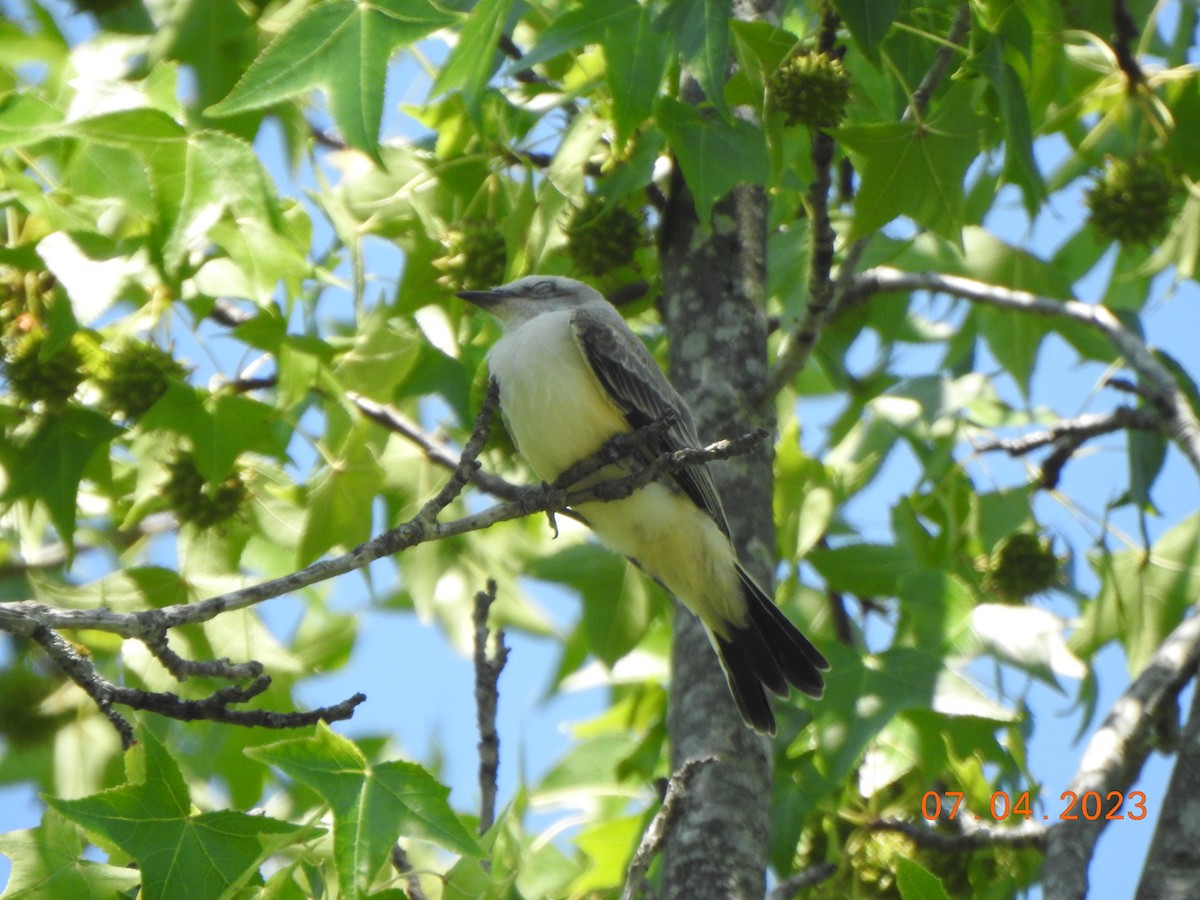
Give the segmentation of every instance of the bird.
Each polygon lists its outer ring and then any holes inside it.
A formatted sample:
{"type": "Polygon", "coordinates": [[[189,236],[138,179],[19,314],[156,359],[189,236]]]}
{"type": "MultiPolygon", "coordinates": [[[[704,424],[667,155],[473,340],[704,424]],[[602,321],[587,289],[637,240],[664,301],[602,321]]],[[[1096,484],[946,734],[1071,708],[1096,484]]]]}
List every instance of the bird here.
{"type": "MultiPolygon", "coordinates": [[[[493,315],[504,332],[487,353],[490,376],[498,382],[500,413],[519,453],[541,479],[550,482],[573,465],[592,456],[614,437],[660,423],[640,452],[647,459],[676,450],[701,447],[689,407],[615,307],[590,285],[562,276],[531,275],[489,290],[461,290],[456,296],[493,315]]],[[[828,661],[775,604],[739,560],[716,486],[706,463],[660,475],[624,499],[584,502],[573,507],[605,547],[630,559],[701,620],[743,721],[756,732],[773,735],[777,726],[767,692],[786,698],[790,685],[813,698],[822,697],[828,661]]],[[[608,480],[630,472],[630,461],[610,464],[591,480],[608,480]]]]}

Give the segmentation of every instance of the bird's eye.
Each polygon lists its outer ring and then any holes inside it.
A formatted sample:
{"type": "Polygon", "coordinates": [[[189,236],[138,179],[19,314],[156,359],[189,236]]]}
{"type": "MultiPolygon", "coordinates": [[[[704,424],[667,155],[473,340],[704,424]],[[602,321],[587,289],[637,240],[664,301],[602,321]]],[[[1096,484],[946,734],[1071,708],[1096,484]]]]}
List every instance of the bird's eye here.
{"type": "Polygon", "coordinates": [[[555,283],[549,280],[544,280],[536,283],[533,288],[534,295],[540,298],[549,297],[555,293],[555,283]]]}

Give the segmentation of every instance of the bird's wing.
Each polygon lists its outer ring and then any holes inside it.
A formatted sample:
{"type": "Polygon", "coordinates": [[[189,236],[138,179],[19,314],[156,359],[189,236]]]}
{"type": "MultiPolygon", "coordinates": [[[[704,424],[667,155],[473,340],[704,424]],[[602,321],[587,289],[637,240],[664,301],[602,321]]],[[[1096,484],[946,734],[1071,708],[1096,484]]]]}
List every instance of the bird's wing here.
{"type": "MultiPolygon", "coordinates": [[[[648,447],[648,457],[652,458],[662,453],[700,447],[690,411],[641,342],[619,318],[615,322],[601,311],[583,307],[574,312],[571,322],[572,334],[598,380],[620,410],[631,429],[636,430],[671,416],[672,422],[660,439],[648,447]]],[[[710,516],[728,536],[729,530],[717,490],[706,465],[695,465],[675,471],[669,476],[687,496],[710,516]]]]}

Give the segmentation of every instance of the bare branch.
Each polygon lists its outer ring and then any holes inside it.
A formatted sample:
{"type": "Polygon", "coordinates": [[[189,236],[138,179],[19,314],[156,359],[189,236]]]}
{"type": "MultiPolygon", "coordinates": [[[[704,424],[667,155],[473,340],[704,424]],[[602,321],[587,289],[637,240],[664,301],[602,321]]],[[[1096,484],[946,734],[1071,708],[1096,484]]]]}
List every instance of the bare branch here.
{"type": "Polygon", "coordinates": [[[1143,430],[1161,432],[1165,431],[1163,419],[1152,410],[1145,408],[1120,407],[1110,413],[1085,415],[1056,423],[1047,429],[1016,438],[996,439],[975,446],[977,452],[1005,451],[1011,457],[1020,457],[1042,447],[1049,446],[1053,448],[1042,464],[1041,485],[1052,490],[1057,486],[1062,468],[1088,439],[1110,433],[1127,430],[1143,430]]]}
{"type": "MultiPolygon", "coordinates": [[[[199,663],[184,660],[168,648],[165,633],[171,628],[208,621],[226,612],[247,607],[368,565],[373,561],[424,542],[479,530],[496,523],[531,514],[565,509],[574,504],[622,499],[666,472],[754,451],[767,436],[763,430],[701,448],[665,453],[625,476],[574,489],[560,478],[555,484],[528,488],[517,499],[447,523],[438,522],[438,515],[456,498],[475,472],[498,400],[498,388],[493,382],[462,456],[447,484],[410,520],[336,558],[316,562],[295,573],[200,601],[126,613],[102,609],[61,609],[33,601],[0,603],[0,631],[32,638],[42,645],[57,665],[90,694],[126,739],[132,740],[132,729],[112,708],[113,702],[163,713],[176,718],[206,718],[235,724],[286,727],[346,717],[363,698],[360,694],[336,706],[305,713],[276,713],[227,710],[227,703],[242,702],[261,690],[227,688],[202,701],[183,701],[171,694],[153,695],[109,684],[57,632],[63,630],[94,629],[141,641],[179,678],[195,673],[233,678],[259,675],[262,666],[254,661],[238,664],[223,660],[199,663]]],[[[590,465],[594,472],[644,447],[646,436],[662,425],[655,424],[608,444],[590,465]]]]}
{"type": "Polygon", "coordinates": [[[911,273],[885,266],[879,266],[864,272],[855,279],[851,294],[857,297],[868,297],[878,293],[924,291],[947,294],[998,308],[1037,314],[1076,322],[1099,332],[1107,338],[1141,379],[1141,390],[1147,400],[1163,419],[1166,433],[1176,442],[1195,471],[1200,475],[1200,425],[1187,400],[1172,376],[1140,338],[1123,327],[1115,315],[1104,306],[1089,304],[1076,300],[1058,300],[998,286],[959,276],[936,273],[911,273]]]}
{"type": "MultiPolygon", "coordinates": [[[[793,346],[805,346],[811,349],[835,308],[835,285],[831,276],[835,255],[836,234],[831,224],[829,212],[829,195],[832,182],[831,171],[835,146],[833,137],[824,130],[814,129],[811,133],[812,180],[809,187],[807,203],[812,243],[808,282],[808,296],[804,316],[788,346],[781,355],[779,363],[770,375],[760,401],[768,404],[787,381],[795,375],[803,364],[803,359],[798,362],[788,353],[793,346]]],[[[839,18],[828,8],[824,14],[818,44],[819,53],[833,54],[839,18]]]]}
{"type": "Polygon", "coordinates": [[[1130,407],[1120,407],[1110,413],[1084,415],[1074,419],[1059,421],[1045,430],[1013,438],[997,439],[980,444],[975,447],[977,452],[1005,451],[1011,457],[1023,456],[1039,448],[1055,444],[1065,438],[1085,439],[1124,430],[1132,429],[1158,431],[1162,425],[1161,419],[1150,410],[1130,407]]]}
{"type": "Polygon", "coordinates": [[[494,580],[488,579],[486,590],[476,593],[473,613],[474,635],[475,698],[478,728],[480,732],[479,751],[479,778],[481,801],[479,831],[481,835],[487,832],[494,824],[499,760],[499,739],[496,722],[499,695],[498,679],[507,661],[508,649],[504,642],[504,630],[496,630],[494,650],[489,654],[487,620],[489,611],[496,598],[497,587],[494,580]]]}
{"type": "Polygon", "coordinates": [[[1128,89],[1132,94],[1144,81],[1144,75],[1133,51],[1133,46],[1139,35],[1137,23],[1128,8],[1125,0],[1112,0],[1112,12],[1115,30],[1112,40],[1112,46],[1120,67],[1126,76],[1128,89]]]}
{"type": "MultiPolygon", "coordinates": [[[[1105,797],[1112,791],[1124,792],[1136,779],[1154,743],[1157,724],[1164,710],[1177,703],[1179,693],[1194,676],[1200,661],[1200,617],[1192,616],[1176,627],[1155,653],[1143,671],[1115,703],[1101,726],[1089,741],[1069,790],[1079,797],[1094,791],[1105,797]]],[[[1050,830],[1046,847],[1043,888],[1045,900],[1082,900],[1087,894],[1087,869],[1105,820],[1076,819],[1057,822],[1050,830]]]]}
{"type": "MultiPolygon", "coordinates": [[[[784,345],[757,401],[759,407],[766,405],[804,368],[824,328],[848,299],[850,284],[870,238],[860,238],[844,252],[836,281],[831,280],[835,241],[828,215],[829,168],[832,157],[832,138],[817,131],[813,138],[812,156],[815,170],[809,196],[810,215],[812,219],[813,255],[809,278],[809,297],[804,316],[784,345]]],[[[902,118],[903,122],[923,114],[934,92],[946,75],[955,54],[966,54],[966,49],[959,46],[970,29],[970,6],[964,2],[957,13],[946,43],[939,47],[929,70],[923,78],[902,118]]],[[[827,22],[823,22],[822,41],[832,45],[828,38],[827,22]]],[[[841,193],[847,197],[852,192],[843,188],[841,193]]]]}
{"type": "Polygon", "coordinates": [[[688,759],[669,779],[663,802],[640,841],[628,869],[627,878],[620,900],[633,900],[644,888],[645,875],[655,855],[659,853],[685,802],[689,785],[704,768],[719,761],[714,755],[688,759]]]}
{"type": "Polygon", "coordinates": [[[392,847],[391,859],[393,867],[401,875],[405,878],[406,885],[405,890],[409,900],[426,900],[426,896],[423,891],[419,879],[413,869],[406,852],[398,842],[392,847]]]}
{"type": "Polygon", "coordinates": [[[1019,825],[1001,827],[985,825],[959,818],[962,824],[960,833],[950,834],[935,830],[930,825],[903,820],[880,820],[870,823],[870,827],[875,830],[896,832],[906,835],[922,846],[948,853],[954,853],[994,847],[1027,848],[1044,848],[1052,827],[1040,823],[1026,822],[1019,825]]]}
{"type": "MultiPolygon", "coordinates": [[[[459,462],[459,455],[451,446],[438,439],[393,406],[378,403],[354,392],[348,392],[347,397],[366,416],[380,425],[405,437],[423,451],[428,459],[436,465],[451,470],[457,469],[459,462]]],[[[488,494],[507,500],[517,500],[526,489],[497,476],[477,469],[471,476],[471,483],[488,494]]]]}
{"type": "Polygon", "coordinates": [[[947,38],[947,43],[941,45],[935,54],[932,64],[915,91],[911,101],[902,117],[902,121],[918,120],[924,115],[932,95],[945,77],[952,61],[956,55],[966,55],[967,48],[959,46],[968,34],[971,22],[970,3],[963,3],[958,10],[947,38]]]}
{"type": "Polygon", "coordinates": [[[768,896],[768,900],[791,900],[800,892],[816,886],[834,875],[839,867],[833,863],[823,863],[808,868],[794,874],[775,886],[768,896]]]}

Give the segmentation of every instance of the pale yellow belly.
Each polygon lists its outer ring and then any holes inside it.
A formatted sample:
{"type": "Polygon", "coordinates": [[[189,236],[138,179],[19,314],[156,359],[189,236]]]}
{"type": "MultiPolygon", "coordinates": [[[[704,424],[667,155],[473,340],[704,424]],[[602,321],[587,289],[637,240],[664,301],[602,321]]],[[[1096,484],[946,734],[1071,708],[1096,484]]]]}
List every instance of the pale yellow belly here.
{"type": "MultiPolygon", "coordinates": [[[[568,467],[594,454],[607,440],[630,429],[621,413],[606,395],[570,334],[570,312],[546,313],[503,337],[489,354],[491,372],[499,382],[503,417],[521,454],[540,477],[550,481],[568,467]]],[[[667,483],[652,483],[626,499],[611,502],[582,504],[577,508],[606,547],[633,560],[717,632],[725,633],[724,622],[744,626],[746,617],[731,544],[712,519],[683,493],[667,483]]],[[[621,473],[611,466],[602,476],[615,477],[621,473]]]]}

